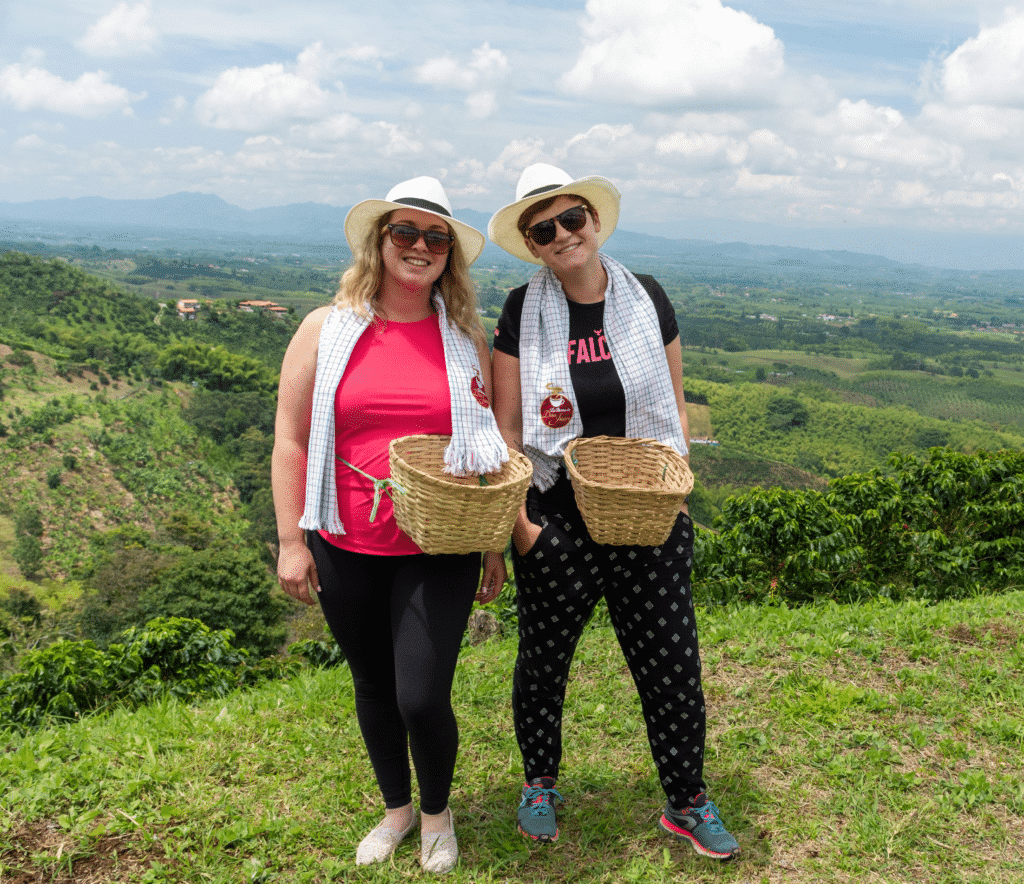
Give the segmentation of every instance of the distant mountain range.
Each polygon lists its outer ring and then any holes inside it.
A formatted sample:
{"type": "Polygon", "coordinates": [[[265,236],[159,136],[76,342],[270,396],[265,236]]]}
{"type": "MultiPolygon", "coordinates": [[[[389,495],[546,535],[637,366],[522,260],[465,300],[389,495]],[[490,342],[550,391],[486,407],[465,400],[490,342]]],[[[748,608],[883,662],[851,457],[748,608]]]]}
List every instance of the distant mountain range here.
{"type": "MultiPolygon", "coordinates": [[[[17,203],[0,202],[0,241],[14,244],[35,241],[139,250],[240,251],[258,250],[345,258],[348,252],[342,227],[348,208],[310,202],[249,210],[228,204],[217,195],[183,192],[159,198],[115,200],[98,197],[66,198],[17,203]]],[[[869,272],[898,273],[905,262],[860,251],[737,242],[721,243],[699,238],[671,238],[619,228],[607,246],[610,255],[658,264],[720,262],[732,265],[757,265],[797,273],[802,268],[847,268],[869,272]]],[[[481,260],[493,265],[520,264],[488,241],[481,260]]],[[[482,231],[486,230],[489,215],[466,209],[455,216],[482,231]]],[[[929,260],[930,268],[915,267],[916,272],[934,273],[935,263],[929,260]]],[[[827,232],[823,231],[816,241],[828,242],[827,232]]],[[[768,229],[756,230],[757,238],[764,238],[768,229]]]]}

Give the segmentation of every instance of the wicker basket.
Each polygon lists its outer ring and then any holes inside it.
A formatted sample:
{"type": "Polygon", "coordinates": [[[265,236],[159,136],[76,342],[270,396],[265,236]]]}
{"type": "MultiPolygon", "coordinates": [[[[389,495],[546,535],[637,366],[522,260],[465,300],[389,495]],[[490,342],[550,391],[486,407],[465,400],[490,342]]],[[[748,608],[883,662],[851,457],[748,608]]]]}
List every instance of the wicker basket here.
{"type": "Polygon", "coordinates": [[[393,440],[389,445],[390,477],[406,491],[392,495],[396,520],[400,528],[425,552],[431,554],[460,554],[505,549],[515,518],[525,498],[532,476],[532,464],[522,453],[509,450],[509,461],[496,471],[482,476],[457,477],[444,473],[444,451],[452,437],[445,435],[410,435],[393,440]]]}
{"type": "Polygon", "coordinates": [[[566,448],[564,458],[577,503],[591,537],[600,544],[658,546],[668,539],[681,506],[693,487],[693,476],[685,460],[671,447],[655,440],[600,436],[573,440],[566,448]]]}

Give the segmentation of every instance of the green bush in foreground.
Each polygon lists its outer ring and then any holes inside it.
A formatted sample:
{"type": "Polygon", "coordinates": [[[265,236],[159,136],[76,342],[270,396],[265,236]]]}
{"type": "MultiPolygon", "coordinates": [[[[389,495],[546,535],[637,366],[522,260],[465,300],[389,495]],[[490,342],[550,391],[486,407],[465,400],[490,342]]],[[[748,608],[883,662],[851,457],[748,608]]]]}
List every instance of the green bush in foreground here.
{"type": "Polygon", "coordinates": [[[824,599],[849,602],[877,596],[936,600],[1003,591],[1024,585],[1024,453],[1006,451],[968,455],[934,447],[926,458],[894,454],[888,459],[896,474],[886,477],[877,472],[833,479],[826,492],[757,489],[727,501],[715,525],[720,534],[699,533],[695,553],[695,589],[699,600],[715,604],[739,600],[803,602],[824,599]]]}
{"type": "Polygon", "coordinates": [[[0,727],[22,732],[52,723],[78,720],[86,714],[119,706],[137,707],[164,695],[189,700],[205,697],[224,696],[243,685],[250,685],[268,678],[277,678],[294,669],[286,664],[263,661],[251,666],[249,652],[234,646],[231,630],[212,630],[200,621],[180,618],[160,618],[149,622],[144,628],[132,628],[123,633],[123,642],[101,651],[92,641],[63,641],[24,654],[18,672],[0,682],[0,727]]]}

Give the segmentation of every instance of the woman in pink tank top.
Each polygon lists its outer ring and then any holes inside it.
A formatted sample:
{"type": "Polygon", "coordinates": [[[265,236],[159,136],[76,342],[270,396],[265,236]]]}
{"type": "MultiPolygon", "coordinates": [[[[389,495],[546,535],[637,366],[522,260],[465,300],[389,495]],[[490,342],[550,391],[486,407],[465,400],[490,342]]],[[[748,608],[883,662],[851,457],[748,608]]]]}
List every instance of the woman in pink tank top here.
{"type": "Polygon", "coordinates": [[[494,422],[489,406],[490,358],[468,270],[484,246],[483,235],[452,217],[449,201],[436,178],[419,178],[396,185],[384,200],[367,200],[354,206],[345,220],[345,233],[354,257],[332,305],[312,311],[303,321],[286,351],[281,373],[272,476],[280,546],[277,576],[286,593],[310,605],[316,597],[352,672],[360,727],[385,805],[384,819],[357,845],[356,864],[386,861],[418,821],[421,825],[421,862],[425,870],[444,873],[456,866],[458,849],[448,802],[459,737],[450,696],[457,656],[473,600],[493,601],[507,578],[503,552],[494,550],[480,555],[425,555],[397,525],[386,494],[375,507],[373,478],[388,478],[388,442],[406,434],[453,433],[453,419],[472,406],[472,420],[494,422]],[[470,391],[450,389],[446,366],[454,351],[478,364],[484,390],[473,389],[477,405],[463,404],[470,391]],[[420,814],[414,813],[410,770],[414,768],[420,795],[420,814]],[[341,376],[333,390],[321,388],[332,370],[341,376]],[[321,462],[328,480],[318,482],[321,462]],[[441,326],[441,309],[449,327],[441,326]]]}

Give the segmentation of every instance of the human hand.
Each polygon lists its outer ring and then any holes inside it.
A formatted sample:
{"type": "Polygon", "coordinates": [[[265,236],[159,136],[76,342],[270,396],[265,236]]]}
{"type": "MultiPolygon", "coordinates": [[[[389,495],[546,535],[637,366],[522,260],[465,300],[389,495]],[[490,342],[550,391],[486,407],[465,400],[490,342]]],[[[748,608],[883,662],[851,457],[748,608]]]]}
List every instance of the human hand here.
{"type": "Polygon", "coordinates": [[[508,577],[503,552],[488,551],[483,554],[482,576],[480,587],[475,597],[478,602],[486,604],[494,600],[499,594],[508,577]]]}
{"type": "Polygon", "coordinates": [[[517,551],[521,555],[526,555],[533,547],[542,530],[542,526],[536,524],[524,517],[520,517],[513,528],[512,539],[517,551]]]}
{"type": "Polygon", "coordinates": [[[310,585],[319,593],[320,588],[317,570],[311,553],[302,540],[283,542],[280,546],[278,561],[278,580],[281,587],[288,595],[308,605],[312,605],[314,600],[309,591],[310,585]]]}

